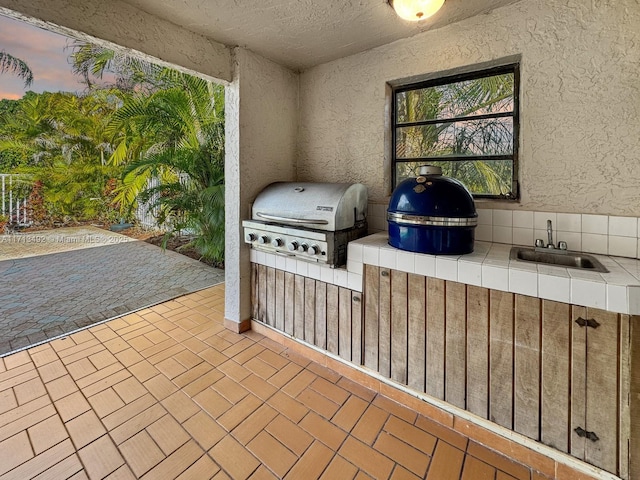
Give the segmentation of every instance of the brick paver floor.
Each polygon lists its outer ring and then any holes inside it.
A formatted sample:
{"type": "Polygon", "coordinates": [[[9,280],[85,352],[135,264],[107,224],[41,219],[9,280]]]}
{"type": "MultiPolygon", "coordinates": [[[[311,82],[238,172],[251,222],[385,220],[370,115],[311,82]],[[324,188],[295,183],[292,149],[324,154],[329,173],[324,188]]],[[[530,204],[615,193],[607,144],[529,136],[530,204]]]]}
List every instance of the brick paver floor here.
{"type": "Polygon", "coordinates": [[[255,332],[236,334],[223,328],[224,285],[219,285],[79,332],[0,359],[0,479],[204,479],[343,479],[514,480],[537,480],[546,478],[466,437],[316,363],[255,332]]]}
{"type": "MultiPolygon", "coordinates": [[[[20,237],[0,236],[0,254],[17,256],[21,252],[35,251],[46,254],[0,261],[0,355],[102,321],[223,282],[224,272],[182,255],[139,241],[117,241],[121,235],[110,233],[101,245],[90,238],[83,243],[79,232],[73,232],[78,242],[59,242],[59,248],[69,250],[50,254],[58,246],[53,242],[19,243],[20,237]],[[75,249],[68,249],[75,244],[75,249]]],[[[93,229],[95,235],[105,231],[93,229]]],[[[55,235],[64,236],[63,229],[55,235]]]]}

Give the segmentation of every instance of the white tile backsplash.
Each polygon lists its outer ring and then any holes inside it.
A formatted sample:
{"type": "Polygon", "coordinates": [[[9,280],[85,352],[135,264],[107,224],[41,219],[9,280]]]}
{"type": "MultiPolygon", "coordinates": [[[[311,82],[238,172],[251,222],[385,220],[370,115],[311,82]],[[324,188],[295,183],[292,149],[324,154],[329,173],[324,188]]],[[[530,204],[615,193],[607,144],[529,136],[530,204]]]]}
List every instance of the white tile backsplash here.
{"type": "Polygon", "coordinates": [[[555,230],[565,232],[582,232],[581,214],[573,214],[557,213],[557,223],[554,227],[555,230]]]}
{"type": "Polygon", "coordinates": [[[498,226],[494,225],[492,235],[492,241],[498,243],[513,244],[513,231],[512,227],[498,226]]]}
{"type": "Polygon", "coordinates": [[[546,231],[547,227],[547,220],[551,220],[553,225],[556,225],[557,221],[557,214],[548,212],[534,212],[534,229],[541,229],[546,231]]]}
{"type": "Polygon", "coordinates": [[[513,212],[510,210],[503,210],[493,209],[493,227],[497,226],[512,227],[513,225],[513,212]]]}
{"type": "Polygon", "coordinates": [[[534,244],[534,232],[533,228],[521,228],[513,227],[513,244],[518,245],[530,246],[534,244]]]}
{"type": "Polygon", "coordinates": [[[532,211],[513,211],[513,228],[524,228],[533,229],[534,225],[534,216],[532,211]]]}
{"type": "Polygon", "coordinates": [[[582,247],[581,251],[588,252],[588,253],[605,254],[605,256],[608,252],[608,237],[607,235],[588,233],[582,233],[582,247]]]}
{"type": "Polygon", "coordinates": [[[493,210],[491,209],[477,209],[478,219],[478,225],[492,225],[493,223],[492,219],[493,217],[493,210]]]}
{"type": "Polygon", "coordinates": [[[608,238],[608,254],[610,255],[628,257],[637,257],[637,239],[629,237],[621,236],[616,236],[610,235],[608,238]]]}
{"type": "Polygon", "coordinates": [[[638,238],[637,237],[638,227],[638,219],[634,217],[624,217],[610,216],[609,219],[608,235],[638,238]]]}
{"type": "Polygon", "coordinates": [[[492,225],[488,224],[478,224],[475,230],[475,240],[482,241],[491,242],[493,238],[493,229],[492,225]]]}
{"type": "Polygon", "coordinates": [[[584,233],[601,234],[606,235],[608,232],[608,217],[604,215],[582,214],[582,232],[584,233]]]}

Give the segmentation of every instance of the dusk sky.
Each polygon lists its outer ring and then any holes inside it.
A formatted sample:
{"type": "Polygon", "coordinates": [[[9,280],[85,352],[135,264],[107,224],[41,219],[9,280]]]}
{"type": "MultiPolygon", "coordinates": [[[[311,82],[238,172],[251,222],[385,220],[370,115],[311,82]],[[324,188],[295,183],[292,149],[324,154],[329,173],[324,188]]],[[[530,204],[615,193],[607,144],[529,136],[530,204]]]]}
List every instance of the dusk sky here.
{"type": "Polygon", "coordinates": [[[24,61],[34,73],[34,80],[30,87],[25,89],[23,80],[10,72],[0,73],[0,99],[17,99],[22,97],[27,90],[39,93],[45,91],[53,92],[64,91],[76,92],[84,90],[84,86],[81,82],[81,77],[74,75],[68,59],[71,49],[65,47],[71,45],[74,39],[32,26],[24,22],[0,15],[0,51],[4,50],[7,53],[24,61]]]}

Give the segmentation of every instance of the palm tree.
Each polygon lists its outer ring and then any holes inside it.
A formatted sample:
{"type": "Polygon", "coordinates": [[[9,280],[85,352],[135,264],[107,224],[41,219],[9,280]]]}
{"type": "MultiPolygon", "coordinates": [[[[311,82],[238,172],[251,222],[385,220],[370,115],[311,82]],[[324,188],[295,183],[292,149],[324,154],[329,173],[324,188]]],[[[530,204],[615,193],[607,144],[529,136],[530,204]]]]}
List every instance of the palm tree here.
{"type": "Polygon", "coordinates": [[[24,80],[25,88],[31,85],[33,81],[33,73],[26,63],[22,60],[9,54],[2,50],[0,53],[0,74],[8,72],[13,73],[24,80]]]}
{"type": "Polygon", "coordinates": [[[124,207],[133,205],[136,201],[149,202],[159,210],[158,220],[174,233],[186,231],[193,233],[193,245],[205,259],[222,262],[224,255],[224,88],[202,79],[164,68],[158,75],[157,82],[169,86],[149,93],[134,92],[123,97],[124,104],[114,115],[107,131],[112,133],[116,147],[110,159],[111,164],[125,166],[121,185],[117,190],[116,200],[124,207]],[[157,178],[159,182],[155,187],[149,182],[157,178]]]}

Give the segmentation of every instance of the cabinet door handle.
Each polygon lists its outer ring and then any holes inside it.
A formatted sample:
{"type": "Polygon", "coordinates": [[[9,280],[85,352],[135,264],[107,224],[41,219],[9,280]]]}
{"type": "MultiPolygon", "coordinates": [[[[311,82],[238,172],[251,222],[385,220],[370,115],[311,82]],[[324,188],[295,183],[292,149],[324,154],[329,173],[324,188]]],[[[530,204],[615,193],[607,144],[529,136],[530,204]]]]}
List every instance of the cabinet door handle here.
{"type": "Polygon", "coordinates": [[[381,275],[385,277],[389,276],[389,271],[387,270],[382,270],[380,273],[381,275]]]}
{"type": "Polygon", "coordinates": [[[586,431],[582,427],[578,427],[574,430],[578,436],[582,438],[586,438],[592,441],[592,442],[596,442],[600,439],[599,438],[595,432],[586,431]]]}
{"type": "Polygon", "coordinates": [[[583,327],[590,327],[595,329],[599,327],[600,325],[601,324],[594,319],[585,319],[581,317],[574,321],[580,326],[583,327]]]}
{"type": "Polygon", "coordinates": [[[353,302],[357,302],[356,303],[360,302],[360,297],[356,295],[355,294],[352,298],[353,302]]]}

